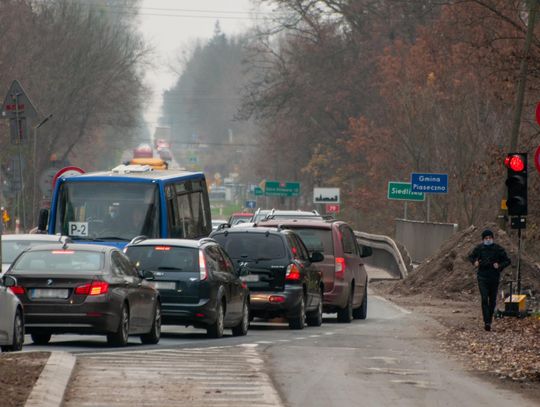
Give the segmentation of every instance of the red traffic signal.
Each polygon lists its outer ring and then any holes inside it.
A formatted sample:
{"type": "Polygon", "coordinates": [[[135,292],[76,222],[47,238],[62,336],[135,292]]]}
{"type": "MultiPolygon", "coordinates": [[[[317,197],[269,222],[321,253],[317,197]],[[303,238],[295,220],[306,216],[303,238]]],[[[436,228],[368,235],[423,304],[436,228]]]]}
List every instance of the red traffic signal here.
{"type": "Polygon", "coordinates": [[[527,153],[509,153],[505,159],[504,163],[507,168],[507,177],[505,183],[507,187],[507,200],[506,204],[508,209],[508,216],[526,216],[528,211],[527,204],[527,153]]]}
{"type": "Polygon", "coordinates": [[[504,161],[505,166],[515,172],[522,172],[525,168],[525,163],[523,158],[522,155],[514,154],[512,155],[508,155],[505,159],[505,163],[504,161]]]}

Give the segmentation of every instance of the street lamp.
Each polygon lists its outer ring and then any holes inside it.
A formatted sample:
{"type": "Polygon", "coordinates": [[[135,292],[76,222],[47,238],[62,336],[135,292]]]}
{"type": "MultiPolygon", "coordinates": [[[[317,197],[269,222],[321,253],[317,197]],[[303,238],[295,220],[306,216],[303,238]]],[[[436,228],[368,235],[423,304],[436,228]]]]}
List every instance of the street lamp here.
{"type": "Polygon", "coordinates": [[[36,198],[37,192],[36,194],[37,180],[37,163],[36,159],[37,139],[37,129],[46,123],[53,115],[52,113],[46,117],[38,124],[34,127],[33,138],[34,138],[33,143],[33,183],[32,206],[32,215],[35,216],[36,202],[36,198]]]}

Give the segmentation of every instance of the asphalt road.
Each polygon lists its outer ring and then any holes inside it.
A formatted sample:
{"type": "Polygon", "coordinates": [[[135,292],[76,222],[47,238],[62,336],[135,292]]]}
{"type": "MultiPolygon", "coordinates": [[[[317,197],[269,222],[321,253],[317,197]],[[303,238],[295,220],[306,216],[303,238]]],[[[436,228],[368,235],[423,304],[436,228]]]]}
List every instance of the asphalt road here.
{"type": "Polygon", "coordinates": [[[368,406],[530,406],[537,405],[513,393],[503,390],[468,373],[438,350],[435,342],[429,338],[424,327],[428,324],[436,329],[436,323],[419,317],[379,297],[370,296],[368,320],[339,325],[331,315],[327,315],[322,327],[293,331],[284,323],[254,323],[246,337],[227,336],[217,340],[206,339],[204,331],[191,328],[165,326],[160,344],[146,347],[134,336],[126,348],[108,348],[104,337],[62,335],[54,336],[48,346],[34,346],[28,337],[24,351],[60,350],[76,353],[80,362],[68,390],[69,405],[95,405],[95,389],[99,387],[102,400],[107,406],[139,405],[174,405],[181,399],[184,406],[213,405],[234,406],[253,405],[329,407],[368,406]]]}

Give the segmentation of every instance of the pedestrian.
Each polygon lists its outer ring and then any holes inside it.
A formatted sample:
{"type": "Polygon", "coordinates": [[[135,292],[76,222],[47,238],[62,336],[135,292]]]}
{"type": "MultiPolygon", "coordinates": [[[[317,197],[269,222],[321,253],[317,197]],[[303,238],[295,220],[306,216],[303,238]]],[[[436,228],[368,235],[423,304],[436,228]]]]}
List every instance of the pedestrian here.
{"type": "Polygon", "coordinates": [[[511,263],[503,247],[494,243],[494,236],[492,230],[486,229],[481,233],[482,243],[475,247],[468,257],[471,262],[477,270],[477,277],[479,289],[481,297],[481,304],[485,331],[490,331],[493,317],[495,310],[499,283],[501,271],[511,263]]]}

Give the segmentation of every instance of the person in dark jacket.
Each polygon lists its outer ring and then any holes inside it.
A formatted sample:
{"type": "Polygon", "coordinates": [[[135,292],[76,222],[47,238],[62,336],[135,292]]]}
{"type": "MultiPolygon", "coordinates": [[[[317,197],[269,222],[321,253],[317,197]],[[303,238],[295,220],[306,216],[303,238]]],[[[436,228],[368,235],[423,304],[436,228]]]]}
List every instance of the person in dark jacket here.
{"type": "Polygon", "coordinates": [[[503,247],[494,243],[494,236],[491,230],[487,229],[482,232],[482,243],[475,247],[468,257],[471,262],[477,269],[477,277],[481,299],[482,311],[485,331],[490,331],[495,308],[501,271],[511,263],[503,247]]]}

